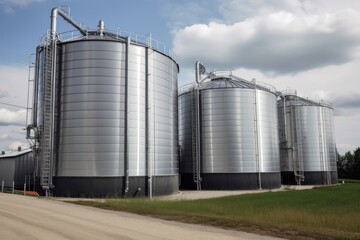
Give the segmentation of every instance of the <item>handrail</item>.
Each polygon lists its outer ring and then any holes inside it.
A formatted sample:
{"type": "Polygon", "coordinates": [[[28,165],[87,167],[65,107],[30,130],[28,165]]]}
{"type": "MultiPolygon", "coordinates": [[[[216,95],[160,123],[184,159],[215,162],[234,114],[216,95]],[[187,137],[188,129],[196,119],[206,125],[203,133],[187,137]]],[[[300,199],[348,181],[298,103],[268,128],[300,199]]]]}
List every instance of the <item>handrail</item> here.
{"type": "Polygon", "coordinates": [[[188,83],[184,85],[179,87],[178,90],[178,95],[180,95],[187,92],[191,91],[195,86],[197,84],[193,83],[188,83]]]}
{"type": "MultiPolygon", "coordinates": [[[[170,57],[174,60],[178,59],[177,58],[174,52],[163,43],[157,40],[152,38],[150,34],[146,36],[126,31],[118,29],[118,30],[103,30],[104,35],[112,36],[115,40],[119,40],[123,39],[125,43],[125,38],[129,37],[130,41],[137,44],[147,46],[153,49],[170,57]]],[[[77,30],[73,30],[67,31],[61,33],[57,33],[57,39],[62,42],[76,40],[82,38],[89,38],[91,35],[88,33],[94,33],[98,32],[98,29],[88,29],[85,35],[81,33],[77,30]]],[[[45,41],[44,40],[48,34],[41,36],[40,45],[43,45],[45,41]]],[[[51,33],[51,30],[48,31],[51,33]]]]}
{"type": "Polygon", "coordinates": [[[314,106],[318,106],[332,108],[332,103],[327,101],[321,100],[313,100],[306,98],[300,97],[296,95],[296,91],[290,93],[284,94],[284,91],[281,91],[282,95],[282,97],[287,98],[287,101],[290,102],[295,101],[295,105],[314,106]],[[298,99],[302,101],[300,103],[296,101],[298,99]]]}

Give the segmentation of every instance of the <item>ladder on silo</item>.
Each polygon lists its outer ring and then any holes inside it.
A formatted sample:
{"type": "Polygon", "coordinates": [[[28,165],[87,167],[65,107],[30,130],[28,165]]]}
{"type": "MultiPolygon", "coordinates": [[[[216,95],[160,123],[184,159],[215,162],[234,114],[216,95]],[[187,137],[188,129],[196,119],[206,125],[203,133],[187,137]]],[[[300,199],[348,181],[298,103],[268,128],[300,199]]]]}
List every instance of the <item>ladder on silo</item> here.
{"type": "Polygon", "coordinates": [[[44,85],[43,96],[43,125],[41,141],[41,157],[40,180],[40,184],[44,191],[47,197],[52,196],[52,174],[53,152],[53,133],[54,135],[53,126],[53,116],[54,106],[53,108],[54,98],[53,94],[54,88],[53,80],[54,68],[54,55],[55,41],[52,41],[48,38],[46,38],[44,47],[43,72],[44,85]]]}
{"type": "Polygon", "coordinates": [[[304,174],[303,157],[303,156],[302,133],[300,111],[298,100],[298,99],[297,95],[295,98],[295,102],[294,106],[295,110],[295,120],[296,136],[297,148],[296,146],[297,156],[297,160],[294,164],[294,171],[295,179],[298,185],[301,185],[301,182],[303,182],[305,178],[304,174]]]}
{"type": "Polygon", "coordinates": [[[200,174],[200,136],[200,128],[199,130],[200,125],[199,120],[200,122],[199,101],[199,93],[198,89],[194,88],[192,92],[193,96],[192,97],[192,148],[193,170],[193,180],[196,184],[196,188],[197,190],[201,190],[201,182],[202,180],[200,174]]]}

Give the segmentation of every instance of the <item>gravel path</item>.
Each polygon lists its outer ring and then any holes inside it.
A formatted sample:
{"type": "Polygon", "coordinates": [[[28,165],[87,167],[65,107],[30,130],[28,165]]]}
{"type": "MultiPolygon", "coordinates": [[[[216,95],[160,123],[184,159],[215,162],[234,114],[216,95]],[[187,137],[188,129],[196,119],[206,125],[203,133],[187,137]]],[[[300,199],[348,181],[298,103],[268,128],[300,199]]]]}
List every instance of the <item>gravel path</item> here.
{"type": "Polygon", "coordinates": [[[237,231],[225,230],[217,228],[162,220],[121,212],[104,210],[90,207],[75,205],[59,201],[48,199],[0,193],[0,239],[12,240],[25,239],[53,239],[51,240],[64,239],[88,240],[97,239],[137,239],[141,240],[152,239],[202,239],[206,240],[246,239],[262,240],[269,239],[279,239],[277,238],[264,236],[237,231]]]}
{"type": "Polygon", "coordinates": [[[176,194],[167,196],[159,197],[158,196],[159,199],[176,200],[188,200],[203,199],[220,197],[227,196],[235,195],[248,194],[253,194],[267,192],[272,192],[285,191],[290,189],[293,190],[302,190],[311,189],[315,187],[314,185],[307,185],[305,186],[282,186],[281,188],[269,190],[245,190],[223,191],[217,190],[211,191],[207,190],[195,191],[180,191],[176,194]]]}

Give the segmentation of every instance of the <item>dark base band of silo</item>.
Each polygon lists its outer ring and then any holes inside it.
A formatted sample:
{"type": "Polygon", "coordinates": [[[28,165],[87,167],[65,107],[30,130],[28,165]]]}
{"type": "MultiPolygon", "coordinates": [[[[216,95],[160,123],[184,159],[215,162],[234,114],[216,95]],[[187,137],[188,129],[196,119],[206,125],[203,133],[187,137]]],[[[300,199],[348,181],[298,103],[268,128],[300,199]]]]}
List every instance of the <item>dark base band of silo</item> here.
{"type": "MultiPolygon", "coordinates": [[[[202,174],[201,177],[202,177],[201,188],[204,190],[251,190],[258,189],[258,173],[214,173],[212,174],[202,174]]],[[[280,173],[261,173],[261,184],[263,189],[272,189],[281,187],[281,178],[280,173]]],[[[180,189],[196,189],[196,185],[193,181],[192,174],[190,173],[181,174],[181,182],[180,189]]]]}
{"type": "MultiPolygon", "coordinates": [[[[54,177],[53,182],[55,186],[54,192],[54,196],[69,197],[87,197],[91,198],[96,197],[123,197],[124,191],[125,181],[124,177],[54,177]]],[[[153,196],[169,195],[178,192],[179,181],[177,175],[172,175],[168,176],[155,176],[152,178],[153,184],[153,196]]],[[[129,191],[125,197],[134,197],[149,196],[149,191],[147,181],[147,177],[129,177],[129,191]]]]}
{"type": "MultiPolygon", "coordinates": [[[[325,185],[329,184],[327,179],[329,178],[329,183],[332,184],[337,184],[338,182],[338,176],[337,171],[323,172],[319,171],[316,171],[312,172],[304,172],[305,179],[302,183],[302,185],[325,185]]],[[[296,181],[295,180],[295,176],[293,172],[281,172],[281,177],[283,186],[284,185],[297,185],[296,181]]]]}

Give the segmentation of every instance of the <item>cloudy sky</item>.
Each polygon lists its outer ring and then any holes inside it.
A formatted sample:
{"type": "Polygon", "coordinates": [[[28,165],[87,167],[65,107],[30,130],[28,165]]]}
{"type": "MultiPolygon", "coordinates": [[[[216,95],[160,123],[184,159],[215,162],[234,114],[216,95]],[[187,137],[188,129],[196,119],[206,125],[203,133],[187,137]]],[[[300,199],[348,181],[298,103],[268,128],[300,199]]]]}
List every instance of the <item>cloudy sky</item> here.
{"type": "MultiPolygon", "coordinates": [[[[179,0],[146,0],[124,1],[109,0],[97,1],[73,0],[69,1],[43,0],[0,0],[0,24],[2,32],[0,39],[0,150],[8,151],[26,143],[24,132],[26,110],[21,108],[3,104],[5,103],[26,107],[29,55],[34,52],[36,46],[49,27],[49,17],[52,6],[69,5],[74,19],[90,28],[95,28],[99,19],[103,19],[107,29],[121,29],[145,35],[151,32],[153,37],[174,49],[180,68],[179,85],[194,81],[194,62],[199,59],[210,69],[219,69],[232,70],[236,75],[249,80],[255,78],[259,81],[269,83],[281,91],[288,88],[296,89],[300,96],[331,101],[334,107],[336,141],[340,154],[360,146],[360,68],[360,1],[354,0],[202,0],[195,1],[179,0]]],[[[59,31],[71,30],[68,25],[60,21],[59,31]]]]}

